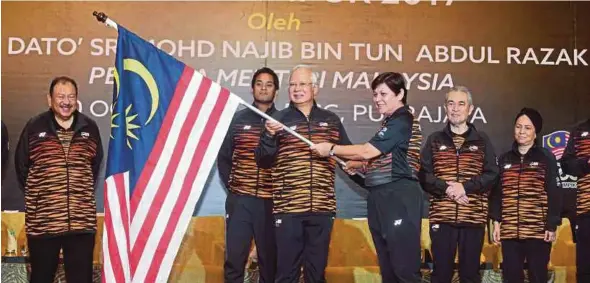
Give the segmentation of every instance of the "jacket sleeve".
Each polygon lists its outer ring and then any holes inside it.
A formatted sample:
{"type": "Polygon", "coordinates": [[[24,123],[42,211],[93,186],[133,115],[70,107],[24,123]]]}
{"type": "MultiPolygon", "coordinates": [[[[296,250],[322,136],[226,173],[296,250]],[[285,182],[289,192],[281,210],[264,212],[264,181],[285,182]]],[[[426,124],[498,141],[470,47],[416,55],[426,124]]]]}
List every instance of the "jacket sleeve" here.
{"type": "MultiPolygon", "coordinates": [[[[257,165],[261,168],[269,169],[273,167],[278,153],[279,145],[279,139],[280,131],[276,133],[273,137],[264,129],[261,134],[258,146],[255,150],[255,157],[257,165]]],[[[282,123],[281,118],[283,114],[283,111],[277,111],[271,116],[276,120],[282,123]]]]}
{"type": "Polygon", "coordinates": [[[20,189],[25,193],[26,182],[28,175],[30,163],[29,148],[29,127],[31,120],[25,126],[22,131],[15,151],[15,170],[18,183],[20,189]]]}
{"type": "Polygon", "coordinates": [[[576,152],[575,153],[574,138],[575,134],[577,134],[576,131],[573,131],[567,144],[566,148],[562,157],[560,161],[563,172],[570,175],[578,177],[582,177],[590,173],[590,169],[589,158],[578,158],[576,152]]]}
{"type": "Polygon", "coordinates": [[[503,169],[499,169],[499,173],[498,177],[492,187],[489,199],[489,215],[490,219],[500,222],[502,221],[502,200],[503,196],[502,179],[501,179],[503,169]]]}
{"type": "Polygon", "coordinates": [[[421,152],[420,157],[420,169],[418,175],[421,184],[423,189],[427,192],[437,197],[442,197],[445,193],[448,186],[445,181],[441,179],[436,177],[434,173],[434,167],[432,157],[432,149],[431,142],[432,144],[433,135],[430,135],[427,140],[421,152]]]}
{"type": "Polygon", "coordinates": [[[485,148],[483,170],[482,174],[474,177],[464,183],[464,188],[467,194],[480,194],[488,192],[495,183],[498,177],[499,169],[497,163],[495,152],[492,144],[486,134],[481,133],[485,144],[485,148]]]}
{"type": "Polygon", "coordinates": [[[278,133],[275,134],[275,136],[271,136],[267,131],[263,131],[260,138],[259,144],[255,151],[255,156],[257,165],[261,168],[269,169],[273,167],[278,151],[278,133]]]}
{"type": "Polygon", "coordinates": [[[546,224],[546,230],[551,231],[556,231],[557,226],[561,225],[561,214],[563,202],[563,195],[562,191],[558,185],[559,179],[559,175],[558,171],[557,162],[553,154],[544,148],[543,151],[547,159],[547,169],[545,173],[545,189],[547,193],[547,199],[548,203],[546,224]]]}
{"type": "Polygon", "coordinates": [[[233,119],[221,146],[217,159],[217,165],[220,179],[224,185],[226,189],[229,189],[229,177],[231,172],[232,164],[232,159],[234,150],[233,139],[233,128],[234,122],[233,119]]]}

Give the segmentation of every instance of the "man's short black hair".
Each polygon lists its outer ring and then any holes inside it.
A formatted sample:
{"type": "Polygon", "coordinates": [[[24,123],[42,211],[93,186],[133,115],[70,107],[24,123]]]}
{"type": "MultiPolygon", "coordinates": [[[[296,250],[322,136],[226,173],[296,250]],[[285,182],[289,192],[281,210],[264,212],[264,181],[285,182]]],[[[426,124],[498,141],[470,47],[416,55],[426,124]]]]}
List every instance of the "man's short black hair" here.
{"type": "Polygon", "coordinates": [[[257,79],[260,74],[268,74],[272,76],[274,85],[275,86],[275,90],[279,90],[279,80],[277,74],[271,69],[267,67],[263,67],[263,68],[257,70],[252,77],[251,86],[253,90],[257,79]]]}
{"type": "Polygon", "coordinates": [[[70,83],[74,86],[74,88],[77,96],[78,92],[78,89],[77,84],[74,79],[71,78],[66,76],[60,76],[53,79],[50,85],[49,92],[50,96],[52,96],[55,85],[59,84],[63,84],[70,83]]]}

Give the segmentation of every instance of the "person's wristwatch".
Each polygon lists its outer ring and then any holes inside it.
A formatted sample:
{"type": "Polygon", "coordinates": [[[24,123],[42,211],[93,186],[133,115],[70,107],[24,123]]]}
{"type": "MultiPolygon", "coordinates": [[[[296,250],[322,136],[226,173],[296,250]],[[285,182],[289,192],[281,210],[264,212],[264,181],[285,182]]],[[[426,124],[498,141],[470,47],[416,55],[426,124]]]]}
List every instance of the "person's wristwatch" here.
{"type": "Polygon", "coordinates": [[[329,156],[334,156],[335,154],[335,153],[334,149],[336,145],[334,143],[331,147],[329,152],[329,156]]]}

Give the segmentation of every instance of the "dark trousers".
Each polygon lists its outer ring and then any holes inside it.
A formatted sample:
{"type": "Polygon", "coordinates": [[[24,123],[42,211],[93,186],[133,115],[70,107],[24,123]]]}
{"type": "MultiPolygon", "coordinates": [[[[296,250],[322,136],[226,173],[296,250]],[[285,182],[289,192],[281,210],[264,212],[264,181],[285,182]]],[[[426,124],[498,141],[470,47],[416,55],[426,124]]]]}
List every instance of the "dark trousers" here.
{"type": "Polygon", "coordinates": [[[252,239],[254,239],[256,245],[260,275],[260,282],[265,283],[273,283],[276,270],[276,251],[272,211],[272,200],[240,195],[229,193],[226,200],[226,248],[224,268],[224,278],[225,282],[244,282],[244,274],[246,265],[250,251],[252,239]]]}
{"type": "Polygon", "coordinates": [[[577,279],[577,283],[585,283],[590,282],[590,217],[587,216],[577,218],[576,235],[577,235],[576,252],[577,279]]]}
{"type": "Polygon", "coordinates": [[[373,188],[368,197],[367,203],[369,227],[376,250],[383,282],[421,282],[421,275],[420,271],[421,259],[420,239],[421,227],[421,217],[423,202],[423,195],[417,182],[407,181],[397,181],[373,188]]]}
{"type": "Polygon", "coordinates": [[[29,259],[31,267],[31,283],[52,283],[54,280],[59,261],[59,254],[61,249],[63,249],[63,258],[66,280],[68,282],[92,283],[93,274],[93,253],[95,241],[95,233],[83,233],[81,234],[75,234],[51,237],[29,237],[27,238],[30,255],[29,259]]]}
{"type": "Polygon", "coordinates": [[[577,191],[574,189],[564,189],[563,198],[563,207],[561,215],[562,218],[567,218],[570,223],[570,227],[572,234],[573,241],[575,244],[577,240],[576,237],[576,230],[575,232],[577,213],[577,209],[576,205],[577,199],[577,191]]]}
{"type": "Polygon", "coordinates": [[[275,217],[275,232],[277,244],[277,274],[275,283],[287,283],[298,282],[301,274],[301,267],[303,267],[304,279],[306,283],[326,282],[325,275],[325,269],[327,265],[329,246],[334,217],[330,215],[308,214],[277,214],[275,217]]]}
{"type": "Polygon", "coordinates": [[[540,239],[527,239],[523,240],[502,240],[502,251],[503,255],[502,270],[503,279],[505,283],[524,283],[524,263],[527,262],[528,266],[528,278],[530,283],[546,283],[548,280],[548,265],[550,257],[551,244],[540,239]]]}
{"type": "Polygon", "coordinates": [[[481,282],[480,269],[480,257],[483,245],[485,231],[485,227],[461,227],[440,223],[430,223],[430,237],[432,242],[431,246],[434,268],[431,279],[432,283],[450,283],[454,274],[456,253],[458,248],[459,256],[459,263],[458,270],[461,283],[481,282]]]}

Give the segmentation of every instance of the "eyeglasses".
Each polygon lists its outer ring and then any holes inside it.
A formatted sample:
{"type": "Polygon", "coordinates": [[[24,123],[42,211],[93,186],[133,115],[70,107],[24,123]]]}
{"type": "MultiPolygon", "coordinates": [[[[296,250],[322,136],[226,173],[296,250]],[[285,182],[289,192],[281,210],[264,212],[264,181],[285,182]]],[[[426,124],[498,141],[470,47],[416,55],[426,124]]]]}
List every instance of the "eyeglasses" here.
{"type": "Polygon", "coordinates": [[[297,88],[295,87],[303,88],[308,87],[313,85],[313,83],[312,82],[304,83],[306,82],[302,82],[296,83],[293,82],[289,83],[289,88],[297,88]]]}

